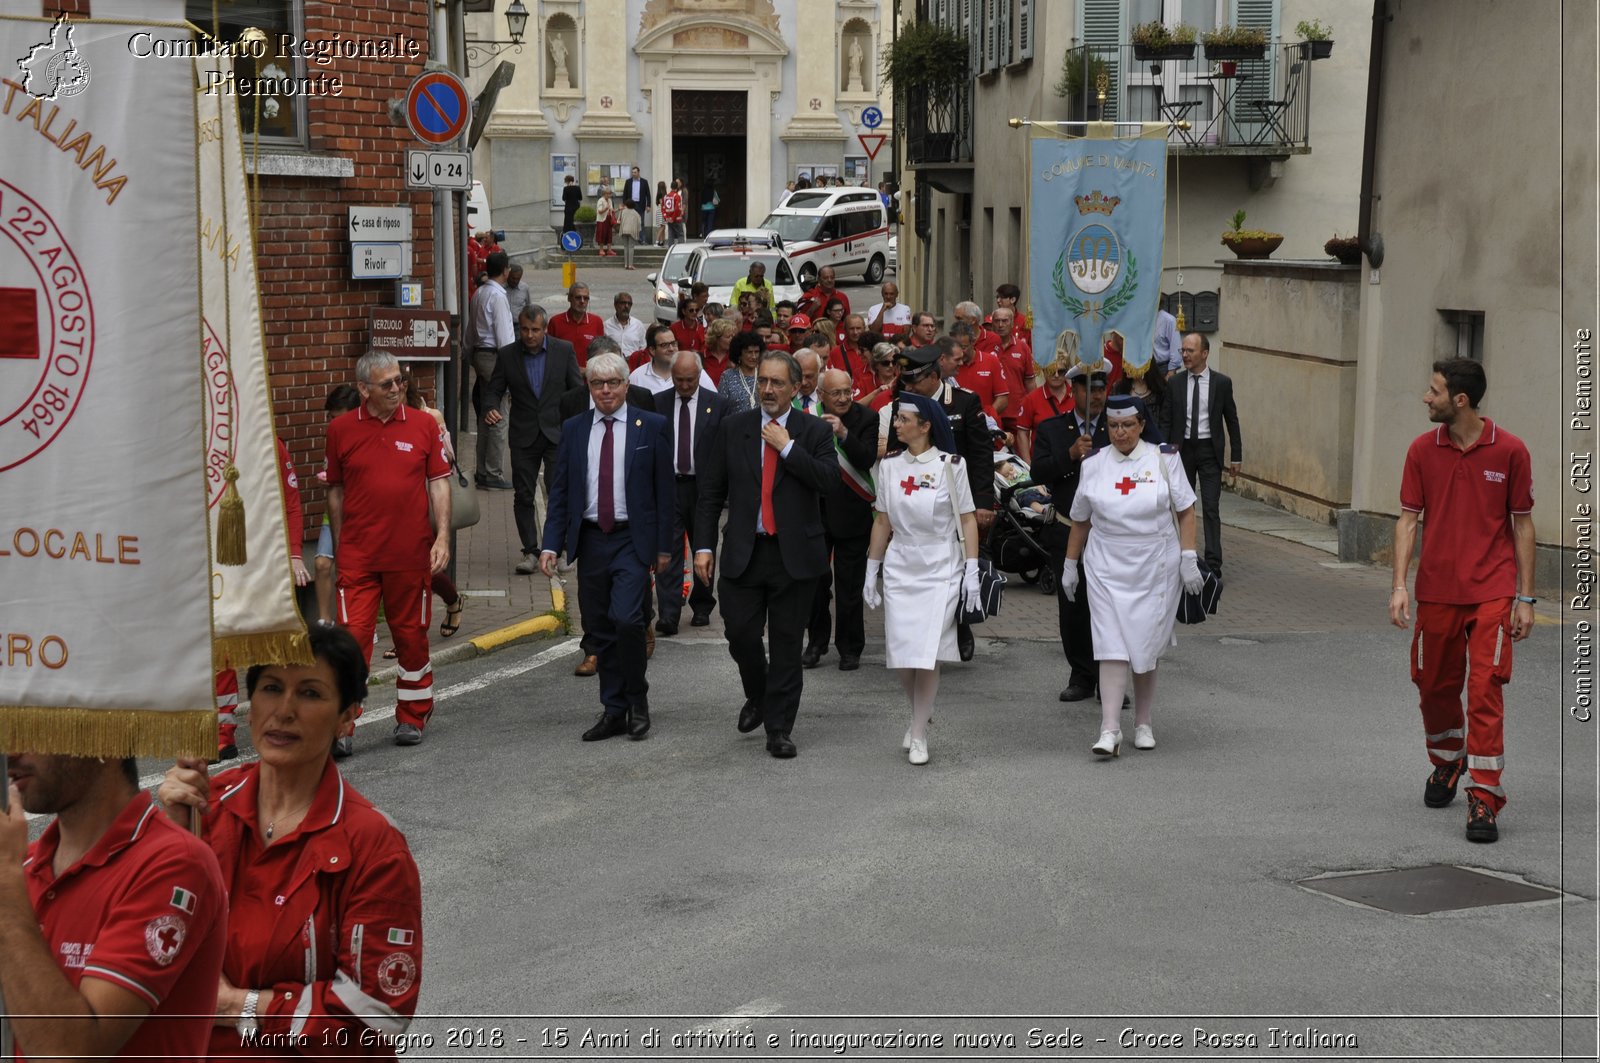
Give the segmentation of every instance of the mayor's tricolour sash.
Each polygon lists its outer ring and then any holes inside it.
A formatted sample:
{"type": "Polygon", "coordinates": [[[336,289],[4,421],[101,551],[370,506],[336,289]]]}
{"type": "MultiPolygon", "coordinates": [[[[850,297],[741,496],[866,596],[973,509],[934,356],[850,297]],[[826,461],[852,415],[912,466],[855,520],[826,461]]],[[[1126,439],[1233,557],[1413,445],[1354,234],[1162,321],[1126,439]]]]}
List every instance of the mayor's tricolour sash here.
{"type": "Polygon", "coordinates": [[[212,688],[212,608],[201,371],[200,238],[197,222],[196,70],[191,59],[140,60],[130,53],[128,37],[142,26],[127,22],[60,22],[0,16],[0,54],[8,63],[0,84],[0,619],[0,749],[106,756],[204,754],[217,748],[212,688]]]}

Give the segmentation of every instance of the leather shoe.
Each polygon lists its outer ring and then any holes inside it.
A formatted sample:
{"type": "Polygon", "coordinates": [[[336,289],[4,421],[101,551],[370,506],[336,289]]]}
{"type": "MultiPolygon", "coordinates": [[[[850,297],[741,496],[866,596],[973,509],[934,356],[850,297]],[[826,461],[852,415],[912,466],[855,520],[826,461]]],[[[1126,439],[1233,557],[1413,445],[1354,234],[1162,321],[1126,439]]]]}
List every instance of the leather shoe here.
{"type": "Polygon", "coordinates": [[[509,481],[502,479],[491,479],[485,478],[476,480],[477,486],[484,489],[502,491],[514,490],[514,485],[509,481]]]}
{"type": "Polygon", "coordinates": [[[825,648],[814,643],[808,645],[802,653],[801,661],[803,668],[816,668],[822,656],[826,652],[825,648]]]}
{"type": "Polygon", "coordinates": [[[772,757],[779,759],[788,759],[797,756],[797,748],[790,738],[788,732],[774,732],[768,735],[766,743],[767,750],[772,757]]]}
{"type": "Polygon", "coordinates": [[[591,655],[583,657],[583,659],[573,672],[574,676],[581,676],[585,677],[596,676],[598,667],[598,659],[597,655],[591,655]]]}
{"type": "Polygon", "coordinates": [[[709,614],[703,613],[695,613],[691,619],[690,626],[695,627],[700,627],[709,626],[710,622],[709,614]]]}
{"type": "Polygon", "coordinates": [[[1074,702],[1086,700],[1093,696],[1094,692],[1093,686],[1073,682],[1060,692],[1059,700],[1063,702],[1074,702]]]}
{"type": "Polygon", "coordinates": [[[962,661],[971,661],[975,651],[975,641],[970,626],[957,624],[957,636],[959,656],[962,661]]]}
{"type": "Polygon", "coordinates": [[[747,700],[742,707],[738,717],[737,728],[740,733],[749,733],[762,725],[764,718],[764,712],[762,706],[754,700],[747,700]]]}
{"type": "Polygon", "coordinates": [[[586,742],[600,741],[629,732],[629,726],[626,714],[613,715],[602,712],[594,725],[583,733],[582,740],[586,742]]]}
{"type": "Polygon", "coordinates": [[[654,627],[646,627],[645,632],[645,647],[647,660],[653,657],[656,641],[656,633],[654,627]]]}
{"type": "Polygon", "coordinates": [[[651,725],[648,708],[644,705],[637,705],[631,711],[627,729],[630,739],[637,740],[644,737],[649,730],[651,725]]]}
{"type": "Polygon", "coordinates": [[[656,620],[654,627],[656,632],[664,637],[670,637],[674,636],[678,633],[679,627],[678,623],[661,620],[656,620]]]}
{"type": "Polygon", "coordinates": [[[838,666],[839,671],[853,671],[859,669],[859,656],[841,654],[838,666]]]}

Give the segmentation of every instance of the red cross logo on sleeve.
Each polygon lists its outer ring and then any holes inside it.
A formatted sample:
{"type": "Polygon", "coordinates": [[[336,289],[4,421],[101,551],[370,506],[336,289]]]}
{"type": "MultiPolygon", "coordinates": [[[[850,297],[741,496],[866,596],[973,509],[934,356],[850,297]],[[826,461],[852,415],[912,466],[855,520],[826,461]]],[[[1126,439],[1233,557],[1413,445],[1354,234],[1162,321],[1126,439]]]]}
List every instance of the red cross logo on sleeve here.
{"type": "Polygon", "coordinates": [[[1138,484],[1125,475],[1121,481],[1113,485],[1117,489],[1120,491],[1123,496],[1127,496],[1138,484]]]}
{"type": "Polygon", "coordinates": [[[917,488],[917,483],[914,477],[909,476],[900,484],[908,498],[917,488]]]}
{"type": "Polygon", "coordinates": [[[181,938],[175,926],[169,926],[162,929],[158,935],[161,941],[163,950],[168,952],[175,951],[181,943],[181,938]]]}

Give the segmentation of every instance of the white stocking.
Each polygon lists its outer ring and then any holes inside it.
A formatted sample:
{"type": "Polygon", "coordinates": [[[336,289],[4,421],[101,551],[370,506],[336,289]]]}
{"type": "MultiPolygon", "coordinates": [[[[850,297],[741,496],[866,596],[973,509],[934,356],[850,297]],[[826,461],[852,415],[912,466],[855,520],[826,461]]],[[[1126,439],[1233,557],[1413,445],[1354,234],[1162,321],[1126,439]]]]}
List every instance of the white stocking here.
{"type": "Polygon", "coordinates": [[[906,670],[905,674],[912,677],[912,702],[913,718],[911,728],[912,740],[926,739],[927,726],[931,718],[939,682],[940,675],[937,665],[932,669],[906,670]]]}
{"type": "Polygon", "coordinates": [[[1098,676],[1099,694],[1102,710],[1102,731],[1119,732],[1121,707],[1128,685],[1130,670],[1128,662],[1120,660],[1103,660],[1098,663],[1098,676]]]}
{"type": "Polygon", "coordinates": [[[1153,667],[1149,672],[1133,674],[1134,706],[1135,725],[1150,725],[1156,686],[1157,670],[1153,667]]]}

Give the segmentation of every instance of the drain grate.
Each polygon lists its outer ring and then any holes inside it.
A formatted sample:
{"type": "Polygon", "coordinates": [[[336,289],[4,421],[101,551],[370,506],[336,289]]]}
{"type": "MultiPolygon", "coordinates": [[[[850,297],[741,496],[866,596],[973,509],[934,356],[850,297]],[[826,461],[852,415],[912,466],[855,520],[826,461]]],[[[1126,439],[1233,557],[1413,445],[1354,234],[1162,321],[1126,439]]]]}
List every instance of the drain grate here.
{"type": "Polygon", "coordinates": [[[1561,895],[1555,891],[1451,865],[1430,865],[1424,867],[1315,877],[1298,881],[1300,886],[1358,904],[1398,914],[1421,915],[1486,906],[1527,903],[1557,898],[1561,895]]]}

